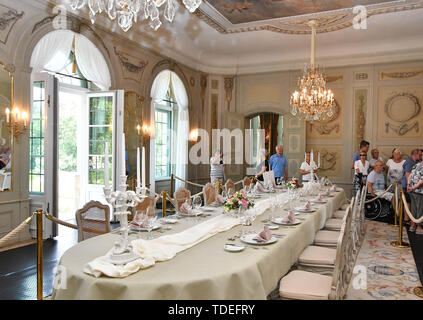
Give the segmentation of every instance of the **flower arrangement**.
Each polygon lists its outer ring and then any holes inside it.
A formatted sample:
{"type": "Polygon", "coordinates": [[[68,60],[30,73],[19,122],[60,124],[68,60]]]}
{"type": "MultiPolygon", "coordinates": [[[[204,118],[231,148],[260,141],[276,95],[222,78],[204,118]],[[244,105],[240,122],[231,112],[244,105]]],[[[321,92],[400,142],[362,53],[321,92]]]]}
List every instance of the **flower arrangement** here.
{"type": "Polygon", "coordinates": [[[224,209],[227,213],[228,212],[232,210],[237,210],[240,208],[244,209],[248,209],[254,207],[254,203],[248,199],[248,197],[242,192],[237,191],[234,195],[234,196],[225,201],[224,205],[224,209]]]}
{"type": "Polygon", "coordinates": [[[293,177],[292,179],[286,182],[286,187],[291,190],[296,189],[301,187],[301,184],[297,178],[293,177]]]}

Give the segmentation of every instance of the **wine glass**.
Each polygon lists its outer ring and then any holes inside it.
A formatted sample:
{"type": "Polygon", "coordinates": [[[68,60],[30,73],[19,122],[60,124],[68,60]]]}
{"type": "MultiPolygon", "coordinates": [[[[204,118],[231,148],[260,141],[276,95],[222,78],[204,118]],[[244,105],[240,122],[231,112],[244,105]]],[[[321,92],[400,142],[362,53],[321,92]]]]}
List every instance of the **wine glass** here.
{"type": "Polygon", "coordinates": [[[280,178],[277,178],[276,181],[277,185],[281,185],[282,183],[282,178],[278,177],[280,178]]]}
{"type": "Polygon", "coordinates": [[[148,233],[148,240],[152,239],[151,232],[153,229],[157,220],[157,215],[153,206],[149,206],[146,211],[146,225],[148,233]]]}
{"type": "Polygon", "coordinates": [[[232,188],[229,188],[227,192],[227,194],[228,198],[234,197],[233,196],[235,192],[236,191],[232,188]]]}

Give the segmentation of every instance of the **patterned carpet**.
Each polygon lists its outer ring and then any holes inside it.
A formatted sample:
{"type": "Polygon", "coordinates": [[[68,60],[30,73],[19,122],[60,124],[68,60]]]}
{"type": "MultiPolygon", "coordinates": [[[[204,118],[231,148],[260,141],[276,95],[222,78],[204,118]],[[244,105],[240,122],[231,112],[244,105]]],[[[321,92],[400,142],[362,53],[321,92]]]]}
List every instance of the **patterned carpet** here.
{"type": "MultiPolygon", "coordinates": [[[[357,275],[353,274],[346,298],[348,300],[422,300],[413,294],[414,287],[421,285],[412,253],[411,248],[396,248],[391,246],[390,242],[398,239],[398,228],[392,225],[380,222],[370,221],[366,221],[366,235],[356,261],[356,266],[360,265],[365,266],[367,273],[367,289],[354,289],[353,281],[357,275]]],[[[408,242],[407,233],[404,227],[403,241],[408,242]]]]}

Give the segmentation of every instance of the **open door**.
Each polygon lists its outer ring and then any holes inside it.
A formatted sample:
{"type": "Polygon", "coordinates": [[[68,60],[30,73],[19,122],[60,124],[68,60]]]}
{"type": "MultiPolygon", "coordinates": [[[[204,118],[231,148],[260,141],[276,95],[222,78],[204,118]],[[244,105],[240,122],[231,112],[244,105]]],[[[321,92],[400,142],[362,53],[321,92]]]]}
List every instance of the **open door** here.
{"type": "MultiPolygon", "coordinates": [[[[30,212],[34,212],[37,209],[42,209],[48,212],[54,216],[57,216],[56,191],[56,178],[55,173],[57,169],[57,161],[55,161],[56,147],[56,140],[57,134],[55,134],[56,127],[55,110],[57,107],[57,79],[53,76],[46,73],[32,75],[31,104],[30,142],[29,163],[29,184],[30,206],[30,212]]],[[[54,226],[49,220],[44,219],[43,239],[54,237],[57,235],[57,226],[54,226]]],[[[33,219],[30,228],[32,234],[35,229],[35,219],[33,219]]]]}
{"type": "Polygon", "coordinates": [[[283,117],[283,152],[288,161],[288,174],[289,178],[294,177],[301,178],[300,173],[300,168],[301,164],[304,160],[304,154],[306,147],[306,122],[295,117],[289,114],[285,114],[283,117]]]}
{"type": "Polygon", "coordinates": [[[85,202],[92,200],[96,200],[106,204],[103,189],[105,183],[104,178],[105,150],[106,142],[108,143],[109,165],[109,183],[113,190],[116,190],[116,186],[119,180],[118,175],[122,170],[123,163],[121,154],[125,152],[125,148],[122,144],[123,125],[124,91],[120,90],[116,91],[89,93],[87,95],[87,104],[85,121],[84,125],[86,129],[83,135],[85,136],[83,149],[87,152],[83,156],[83,164],[81,180],[84,189],[80,193],[85,195],[85,202]]]}

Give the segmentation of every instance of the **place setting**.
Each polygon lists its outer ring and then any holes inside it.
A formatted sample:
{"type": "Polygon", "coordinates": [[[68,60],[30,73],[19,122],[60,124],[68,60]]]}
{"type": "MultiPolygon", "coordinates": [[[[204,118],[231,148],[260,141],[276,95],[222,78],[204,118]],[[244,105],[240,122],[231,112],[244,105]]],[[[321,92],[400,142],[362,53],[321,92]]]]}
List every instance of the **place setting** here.
{"type": "Polygon", "coordinates": [[[283,217],[276,217],[271,220],[271,222],[278,225],[287,226],[294,226],[300,224],[302,221],[302,219],[297,218],[294,211],[290,210],[287,216],[283,217]]]}
{"type": "Polygon", "coordinates": [[[310,201],[308,201],[302,206],[298,206],[293,208],[295,211],[303,213],[311,213],[316,211],[316,209],[312,207],[310,201]]]}

